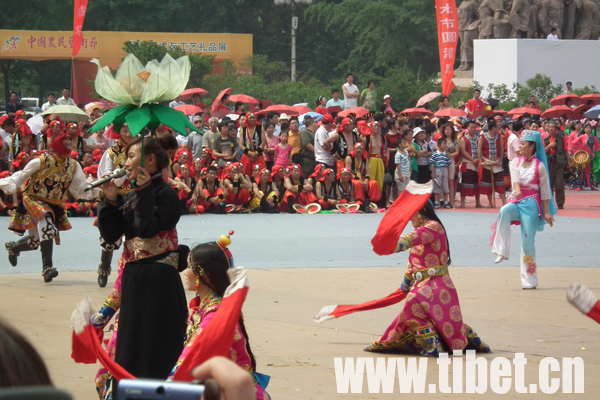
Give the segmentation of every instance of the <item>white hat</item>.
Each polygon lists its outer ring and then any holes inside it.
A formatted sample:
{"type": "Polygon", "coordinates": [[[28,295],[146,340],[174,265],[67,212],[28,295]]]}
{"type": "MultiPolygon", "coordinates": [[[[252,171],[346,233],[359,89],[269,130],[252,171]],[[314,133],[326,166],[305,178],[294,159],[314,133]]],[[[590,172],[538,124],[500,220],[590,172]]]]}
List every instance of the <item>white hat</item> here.
{"type": "Polygon", "coordinates": [[[413,129],[413,138],[419,133],[424,131],[421,127],[417,127],[413,129]]]}
{"type": "Polygon", "coordinates": [[[385,100],[389,98],[391,99],[392,97],[388,94],[386,94],[383,98],[383,100],[385,100]]]}
{"type": "Polygon", "coordinates": [[[282,113],[279,118],[279,120],[289,120],[289,118],[287,114],[283,113],[282,113]]]}

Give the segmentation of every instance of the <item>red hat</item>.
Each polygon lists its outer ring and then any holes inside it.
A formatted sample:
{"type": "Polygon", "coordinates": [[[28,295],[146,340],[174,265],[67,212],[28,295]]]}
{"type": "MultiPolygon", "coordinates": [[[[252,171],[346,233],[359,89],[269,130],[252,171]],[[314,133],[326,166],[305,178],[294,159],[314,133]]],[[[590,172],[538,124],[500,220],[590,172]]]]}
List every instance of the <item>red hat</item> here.
{"type": "Polygon", "coordinates": [[[272,179],[272,175],[270,175],[270,171],[268,169],[264,168],[261,169],[261,170],[256,176],[255,180],[258,185],[260,183],[261,175],[265,174],[269,175],[269,181],[270,183],[272,179]]]}
{"type": "Polygon", "coordinates": [[[344,173],[347,173],[352,174],[352,171],[349,169],[345,167],[340,170],[340,175],[344,173]]]}
{"type": "Polygon", "coordinates": [[[323,167],[323,164],[317,164],[315,167],[314,172],[308,177],[312,178],[316,178],[323,167]]]}
{"type": "Polygon", "coordinates": [[[104,152],[100,149],[95,149],[93,152],[93,160],[94,162],[98,162],[101,160],[103,153],[104,152]]]}
{"type": "Polygon", "coordinates": [[[98,165],[96,164],[97,165],[92,165],[83,169],[83,171],[84,173],[92,175],[95,178],[97,178],[98,169],[98,165]]]}
{"type": "MultiPolygon", "coordinates": [[[[189,157],[190,154],[189,151],[185,148],[179,148],[176,153],[174,159],[175,162],[178,162],[181,156],[185,155],[189,157]]],[[[188,157],[188,160],[189,162],[189,158],[188,157]]]]}
{"type": "Polygon", "coordinates": [[[213,154],[212,150],[210,148],[206,147],[205,146],[202,150],[202,153],[210,154],[212,159],[214,157],[213,154]]]}
{"type": "Polygon", "coordinates": [[[280,165],[275,165],[272,167],[271,174],[271,179],[273,179],[276,174],[281,170],[284,168],[280,165]]]}
{"type": "Polygon", "coordinates": [[[182,169],[186,168],[186,169],[190,170],[190,167],[186,164],[182,164],[178,171],[177,172],[177,177],[181,178],[184,176],[181,173],[182,169]]]}
{"type": "Polygon", "coordinates": [[[75,160],[76,160],[79,155],[80,154],[76,151],[71,151],[71,158],[75,160]]]}
{"type": "Polygon", "coordinates": [[[344,126],[353,124],[352,123],[352,120],[349,118],[344,118],[341,123],[338,127],[337,131],[340,132],[343,130],[344,126]]]}
{"type": "Polygon", "coordinates": [[[63,140],[67,139],[71,139],[69,135],[65,133],[64,133],[56,137],[52,142],[52,147],[54,150],[56,155],[57,155],[62,158],[65,158],[70,157],[72,151],[63,144],[63,140]]]}
{"type": "Polygon", "coordinates": [[[70,127],[76,127],[77,129],[77,135],[80,136],[81,136],[81,130],[78,124],[73,122],[67,125],[67,132],[70,127]]]}
{"type": "Polygon", "coordinates": [[[18,128],[22,135],[33,135],[33,133],[27,124],[24,120],[20,120],[16,121],[18,128]]]}
{"type": "Polygon", "coordinates": [[[203,167],[201,170],[202,173],[207,173],[208,169],[207,167],[203,167]]]}
{"type": "Polygon", "coordinates": [[[319,180],[322,182],[323,182],[328,174],[333,171],[331,168],[326,168],[323,172],[322,176],[319,180]]]}
{"type": "Polygon", "coordinates": [[[27,157],[27,153],[23,152],[20,152],[17,156],[17,157],[12,163],[12,165],[16,168],[20,169],[24,158],[27,157]]]}
{"type": "Polygon", "coordinates": [[[324,123],[330,123],[335,122],[335,120],[331,114],[325,114],[321,121],[324,123]]]}
{"type": "Polygon", "coordinates": [[[21,115],[25,114],[25,111],[23,110],[17,110],[15,114],[15,120],[19,120],[21,115]]]}
{"type": "Polygon", "coordinates": [[[10,171],[6,170],[8,171],[4,171],[0,173],[0,179],[6,178],[6,177],[10,176],[10,171]]]}
{"type": "Polygon", "coordinates": [[[0,126],[3,125],[4,125],[5,121],[9,119],[9,116],[5,114],[0,117],[0,126]]]}

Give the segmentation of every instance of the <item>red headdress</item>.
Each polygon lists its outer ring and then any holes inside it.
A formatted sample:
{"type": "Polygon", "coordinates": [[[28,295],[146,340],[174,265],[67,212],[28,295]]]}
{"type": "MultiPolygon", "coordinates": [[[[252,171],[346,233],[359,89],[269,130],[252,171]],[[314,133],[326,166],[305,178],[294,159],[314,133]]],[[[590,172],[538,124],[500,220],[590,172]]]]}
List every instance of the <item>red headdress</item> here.
{"type": "Polygon", "coordinates": [[[289,167],[289,170],[290,174],[293,170],[299,170],[301,175],[302,176],[303,176],[303,172],[301,166],[299,164],[295,164],[289,167]]]}
{"type": "Polygon", "coordinates": [[[12,163],[13,166],[18,169],[21,169],[22,164],[24,159],[28,156],[27,153],[23,152],[22,152],[18,154],[17,157],[12,163]]]}
{"type": "MultiPolygon", "coordinates": [[[[362,148],[364,150],[364,145],[360,142],[357,142],[354,147],[355,150],[358,147],[362,148]]],[[[355,157],[356,154],[354,149],[350,152],[350,156],[353,157],[355,157]]],[[[367,155],[365,151],[364,152],[363,150],[363,155],[362,153],[363,159],[367,159],[367,155]]]]}
{"type": "Polygon", "coordinates": [[[319,181],[324,182],[328,173],[333,171],[333,169],[329,168],[325,168],[327,169],[324,169],[322,176],[319,180],[319,181]]]}
{"type": "Polygon", "coordinates": [[[371,133],[371,128],[368,126],[366,121],[365,120],[361,120],[357,122],[357,126],[360,133],[364,136],[369,136],[371,133]]]}
{"type": "Polygon", "coordinates": [[[323,164],[317,164],[315,167],[314,172],[308,177],[313,178],[317,178],[318,174],[319,174],[323,167],[323,164]]]}
{"type": "Polygon", "coordinates": [[[182,176],[181,171],[183,168],[187,168],[190,172],[191,171],[188,165],[186,164],[182,164],[180,168],[177,172],[177,177],[181,179],[182,177],[183,179],[183,174],[182,176]]]}
{"type": "Polygon", "coordinates": [[[25,120],[25,117],[21,118],[21,116],[24,116],[25,112],[24,110],[17,110],[15,114],[15,120],[25,120]]]}
{"type": "Polygon", "coordinates": [[[18,128],[22,135],[33,135],[33,133],[27,124],[26,121],[22,120],[18,120],[17,122],[16,120],[16,126],[17,124],[18,128]]]}
{"type": "Polygon", "coordinates": [[[70,157],[72,151],[63,144],[63,140],[68,139],[70,139],[70,135],[64,133],[56,137],[52,142],[52,147],[54,150],[56,155],[57,155],[62,158],[66,158],[70,157]]]}
{"type": "Polygon", "coordinates": [[[58,125],[59,127],[59,131],[57,135],[55,136],[59,136],[63,134],[64,132],[62,122],[59,120],[52,120],[54,121],[50,121],[49,124],[50,130],[46,133],[51,135],[52,137],[51,132],[52,127],[58,125]]]}
{"type": "Polygon", "coordinates": [[[98,167],[97,163],[96,165],[92,165],[83,169],[83,172],[92,176],[92,177],[97,179],[98,167]]]}
{"type": "Polygon", "coordinates": [[[284,168],[280,165],[275,165],[272,167],[271,174],[271,179],[273,179],[276,174],[281,170],[284,168]]]}
{"type": "Polygon", "coordinates": [[[338,127],[337,130],[338,132],[342,132],[344,127],[344,126],[353,124],[352,123],[352,120],[349,118],[344,118],[341,123],[338,127]]]}
{"type": "MultiPolygon", "coordinates": [[[[248,119],[250,116],[255,117],[255,114],[253,113],[247,113],[246,115],[246,119],[245,119],[244,124],[247,128],[251,128],[250,127],[248,123],[248,119]]],[[[255,118],[255,124],[253,125],[258,126],[259,124],[258,122],[255,118]]]]}
{"type": "Polygon", "coordinates": [[[103,151],[100,149],[95,149],[93,152],[93,162],[99,162],[101,159],[103,155],[103,151]]]}
{"type": "Polygon", "coordinates": [[[261,177],[264,173],[265,174],[269,175],[269,180],[267,181],[271,182],[272,181],[272,177],[269,170],[265,168],[262,168],[260,172],[257,175],[255,179],[256,183],[260,185],[261,177]]]}
{"type": "Polygon", "coordinates": [[[9,116],[5,114],[0,117],[0,126],[4,125],[5,121],[9,119],[9,116]]]}
{"type": "Polygon", "coordinates": [[[9,176],[10,176],[10,171],[6,170],[8,171],[4,171],[0,173],[0,179],[3,179],[9,176]]]}
{"type": "Polygon", "coordinates": [[[211,149],[207,147],[204,147],[202,150],[202,155],[207,154],[209,154],[211,156],[211,160],[215,158],[214,157],[213,153],[211,149]]]}
{"type": "Polygon", "coordinates": [[[75,123],[72,122],[67,125],[67,133],[70,127],[76,127],[77,129],[77,136],[82,136],[81,131],[79,124],[75,123]]]}
{"type": "Polygon", "coordinates": [[[80,154],[76,151],[71,151],[71,159],[76,160],[77,160],[77,158],[79,155],[80,154]]]}

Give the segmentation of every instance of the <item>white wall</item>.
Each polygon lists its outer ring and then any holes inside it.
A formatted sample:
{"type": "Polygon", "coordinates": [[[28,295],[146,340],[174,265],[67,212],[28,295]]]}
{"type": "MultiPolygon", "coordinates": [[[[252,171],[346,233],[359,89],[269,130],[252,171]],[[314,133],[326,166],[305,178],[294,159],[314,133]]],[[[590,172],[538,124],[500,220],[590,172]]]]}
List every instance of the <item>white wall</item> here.
{"type": "Polygon", "coordinates": [[[600,64],[600,41],[571,40],[517,39],[494,39],[490,40],[474,40],[474,79],[485,88],[490,84],[506,84],[510,89],[514,83],[522,83],[538,74],[548,75],[554,84],[564,84],[568,81],[572,81],[574,89],[593,85],[600,89],[600,77],[598,71],[600,64]]]}

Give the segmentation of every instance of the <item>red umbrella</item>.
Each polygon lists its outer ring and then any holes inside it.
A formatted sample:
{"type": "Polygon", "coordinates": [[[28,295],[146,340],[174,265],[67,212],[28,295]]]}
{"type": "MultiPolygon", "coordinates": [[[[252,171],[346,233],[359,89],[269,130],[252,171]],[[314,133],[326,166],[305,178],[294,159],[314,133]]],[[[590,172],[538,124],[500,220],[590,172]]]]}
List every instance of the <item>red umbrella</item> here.
{"type": "Polygon", "coordinates": [[[421,97],[418,101],[416,105],[416,107],[419,107],[435,99],[440,96],[441,96],[441,93],[437,92],[431,92],[421,97]]]}
{"type": "Polygon", "coordinates": [[[230,96],[229,101],[234,102],[241,102],[251,104],[257,104],[258,100],[250,96],[243,94],[236,94],[230,96]]]}
{"type": "Polygon", "coordinates": [[[541,115],[542,113],[541,111],[535,108],[523,107],[519,108],[517,108],[513,109],[508,112],[508,115],[514,118],[516,116],[520,116],[526,113],[530,114],[531,115],[541,115]]]}
{"type": "Polygon", "coordinates": [[[600,103],[600,94],[587,94],[580,97],[580,104],[584,103],[585,105],[586,103],[591,100],[595,103],[590,106],[599,105],[600,103]]]}
{"type": "Polygon", "coordinates": [[[433,114],[437,117],[452,117],[456,116],[458,117],[467,116],[468,114],[463,110],[451,108],[447,108],[449,109],[443,109],[436,112],[433,114]]]}
{"type": "Polygon", "coordinates": [[[580,99],[576,94],[565,94],[557,96],[549,101],[549,104],[553,106],[564,106],[566,105],[566,101],[567,99],[571,99],[573,104],[579,104],[581,100],[580,99]]]}
{"type": "Polygon", "coordinates": [[[188,104],[186,105],[176,106],[175,109],[176,110],[183,112],[186,116],[192,115],[197,113],[201,113],[203,112],[202,108],[199,107],[195,105],[188,104]]]}
{"type": "Polygon", "coordinates": [[[288,115],[289,116],[296,116],[300,114],[294,107],[280,104],[281,105],[273,105],[266,108],[257,113],[258,114],[266,114],[272,111],[276,112],[280,114],[284,113],[288,115]]]}
{"type": "Polygon", "coordinates": [[[424,108],[420,108],[416,107],[418,108],[410,108],[406,109],[399,114],[409,115],[407,116],[410,118],[415,118],[419,117],[424,114],[430,117],[434,115],[431,111],[424,108]]]}
{"type": "Polygon", "coordinates": [[[558,106],[552,107],[543,112],[541,116],[543,118],[550,118],[548,119],[558,118],[566,114],[567,118],[567,119],[572,118],[573,114],[573,110],[569,107],[562,105],[564,106],[558,106]]]}
{"type": "Polygon", "coordinates": [[[208,93],[209,92],[204,89],[200,88],[191,88],[193,89],[188,89],[182,92],[180,96],[179,97],[183,100],[192,98],[194,94],[197,94],[202,97],[203,96],[207,95],[208,93]]]}
{"type": "Polygon", "coordinates": [[[215,99],[211,107],[211,115],[214,117],[220,118],[225,115],[229,113],[229,109],[222,105],[222,100],[225,95],[231,96],[231,92],[232,88],[228,88],[222,91],[215,99]]]}
{"type": "Polygon", "coordinates": [[[310,107],[306,106],[293,106],[293,107],[298,113],[300,115],[313,111],[310,107]]]}
{"type": "Polygon", "coordinates": [[[348,117],[350,113],[354,113],[357,119],[363,117],[370,112],[370,111],[363,107],[353,107],[342,111],[338,113],[338,116],[344,118],[348,117]]]}
{"type": "MultiPolygon", "coordinates": [[[[580,119],[581,119],[585,118],[584,113],[585,111],[589,110],[592,106],[585,104],[583,104],[573,109],[573,114],[571,118],[580,119]]],[[[583,95],[581,99],[583,100],[583,95]]]]}

